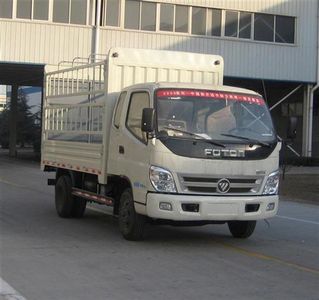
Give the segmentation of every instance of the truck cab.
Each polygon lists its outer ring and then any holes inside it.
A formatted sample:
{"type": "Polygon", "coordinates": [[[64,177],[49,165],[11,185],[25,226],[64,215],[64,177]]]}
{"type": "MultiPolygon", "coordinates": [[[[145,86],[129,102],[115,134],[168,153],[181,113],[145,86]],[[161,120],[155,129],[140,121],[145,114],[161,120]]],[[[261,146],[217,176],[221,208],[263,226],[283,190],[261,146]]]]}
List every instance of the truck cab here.
{"type": "Polygon", "coordinates": [[[151,83],[131,86],[122,91],[115,107],[111,127],[108,163],[108,174],[127,178],[130,183],[135,213],[163,223],[203,224],[227,222],[234,236],[247,237],[253,232],[256,220],[272,217],[276,214],[278,207],[278,184],[279,180],[278,163],[280,146],[267,105],[260,95],[249,90],[223,86],[209,86],[194,84],[151,83]],[[142,128],[148,125],[147,132],[142,128]]]}

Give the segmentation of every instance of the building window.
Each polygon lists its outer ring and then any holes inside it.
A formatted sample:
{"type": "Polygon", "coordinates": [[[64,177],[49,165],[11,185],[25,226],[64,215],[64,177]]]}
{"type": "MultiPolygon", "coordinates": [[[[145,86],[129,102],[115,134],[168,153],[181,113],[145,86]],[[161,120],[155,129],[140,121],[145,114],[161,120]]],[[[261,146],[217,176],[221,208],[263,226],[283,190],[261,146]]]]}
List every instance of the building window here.
{"type": "Polygon", "coordinates": [[[164,3],[160,4],[160,24],[159,29],[162,31],[173,31],[183,33],[188,33],[188,24],[189,8],[190,7],[181,5],[163,4],[164,3]]]}
{"type": "Polygon", "coordinates": [[[32,20],[30,19],[39,20],[48,20],[49,0],[17,0],[16,4],[16,17],[20,19],[27,19],[32,20]],[[32,15],[32,11],[33,9],[33,13],[32,15]]]}
{"type": "Polygon", "coordinates": [[[49,0],[34,0],[33,6],[34,4],[33,11],[33,19],[40,20],[48,20],[48,14],[49,4],[49,0]]]}
{"type": "Polygon", "coordinates": [[[192,10],[192,34],[199,35],[206,35],[206,8],[197,7],[193,7],[192,10]]]}
{"type": "Polygon", "coordinates": [[[239,38],[248,39],[252,38],[251,37],[251,33],[252,15],[251,13],[241,12],[240,11],[239,24],[239,38]]]}
{"type": "Polygon", "coordinates": [[[211,27],[210,32],[209,32],[211,36],[221,36],[221,21],[222,11],[217,9],[210,9],[209,12],[211,15],[211,27]]]}
{"type": "Polygon", "coordinates": [[[109,0],[107,1],[106,12],[106,25],[109,26],[119,26],[119,19],[120,5],[120,1],[118,0],[109,0]]]}
{"type": "Polygon", "coordinates": [[[187,33],[188,31],[188,24],[189,10],[187,6],[176,5],[175,8],[175,30],[176,32],[187,33]]]}
{"type": "Polygon", "coordinates": [[[64,23],[80,24],[84,25],[86,24],[87,6],[87,0],[54,0],[53,7],[53,22],[64,23]]]}
{"type": "Polygon", "coordinates": [[[173,31],[174,17],[174,5],[170,4],[161,4],[160,9],[160,30],[163,31],[173,31]]]}
{"type": "Polygon", "coordinates": [[[142,2],[141,21],[141,30],[151,31],[155,31],[156,29],[156,4],[151,2],[142,2]]]}
{"type": "Polygon", "coordinates": [[[127,29],[139,29],[140,17],[140,1],[130,0],[126,0],[125,5],[125,22],[124,27],[127,29]]]}
{"type": "Polygon", "coordinates": [[[70,23],[75,24],[80,24],[85,25],[86,23],[87,4],[87,0],[71,0],[71,10],[70,23]]]}
{"type": "Polygon", "coordinates": [[[150,31],[156,31],[156,4],[151,2],[142,2],[134,0],[126,0],[125,5],[125,14],[124,27],[127,29],[138,29],[150,31]]]}
{"type": "MultiPolygon", "coordinates": [[[[39,20],[48,20],[49,0],[17,0],[16,3],[16,18],[21,19],[27,19],[32,20],[30,19],[39,20]]],[[[0,0],[0,10],[1,12],[1,5],[8,3],[10,3],[6,0],[0,0]]],[[[10,8],[12,11],[12,0],[11,3],[11,8],[10,8]]],[[[6,11],[5,8],[4,11],[6,11]]]]}
{"type": "Polygon", "coordinates": [[[53,22],[64,23],[69,23],[69,0],[54,0],[53,11],[53,22]]]}
{"type": "MultiPolygon", "coordinates": [[[[157,3],[148,1],[132,0],[122,0],[125,4],[124,13],[124,29],[130,29],[152,31],[161,31],[183,33],[189,33],[195,35],[226,37],[230,37],[242,39],[249,39],[259,41],[294,44],[295,40],[295,18],[261,13],[256,13],[228,10],[164,3],[157,3]],[[159,18],[157,18],[157,8],[159,8],[159,18]]],[[[121,9],[120,0],[107,0],[106,17],[106,25],[111,26],[119,26],[120,22],[121,9]]],[[[67,0],[59,0],[61,3],[69,1],[67,0]]],[[[69,0],[70,1],[81,1],[79,0],[69,0]]],[[[67,7],[62,11],[67,11],[67,7]]]]}
{"type": "Polygon", "coordinates": [[[27,19],[31,19],[31,14],[32,0],[17,0],[17,6],[16,17],[18,18],[27,19]]]}
{"type": "Polygon", "coordinates": [[[226,11],[225,18],[225,36],[249,39],[251,38],[251,18],[252,14],[250,13],[231,11],[226,11]]]}
{"type": "Polygon", "coordinates": [[[226,11],[225,16],[225,36],[230,37],[237,37],[238,35],[238,20],[239,12],[235,11],[226,11]]]}
{"type": "Polygon", "coordinates": [[[274,40],[274,15],[260,14],[256,13],[254,19],[254,39],[260,41],[268,41],[273,42],[274,40]]]}
{"type": "Polygon", "coordinates": [[[0,18],[12,18],[13,0],[1,0],[0,3],[0,18]]]}
{"type": "Polygon", "coordinates": [[[294,17],[276,16],[275,37],[275,42],[282,43],[289,43],[293,44],[294,43],[295,31],[295,19],[294,17]]]}

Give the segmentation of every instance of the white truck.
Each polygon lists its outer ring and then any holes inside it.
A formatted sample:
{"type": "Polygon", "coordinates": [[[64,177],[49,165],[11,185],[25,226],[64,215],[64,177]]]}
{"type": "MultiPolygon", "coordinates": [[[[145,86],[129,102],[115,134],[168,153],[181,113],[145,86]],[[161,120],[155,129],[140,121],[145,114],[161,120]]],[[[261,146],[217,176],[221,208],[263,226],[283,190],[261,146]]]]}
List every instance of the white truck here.
{"type": "Polygon", "coordinates": [[[41,166],[44,171],[55,171],[55,179],[48,179],[48,184],[55,185],[55,205],[59,217],[83,217],[87,201],[112,206],[113,213],[118,217],[120,232],[128,240],[142,240],[145,223],[181,225],[227,224],[232,235],[238,238],[248,238],[254,231],[257,220],[274,217],[278,209],[279,155],[281,144],[278,140],[267,105],[260,95],[250,90],[223,86],[223,59],[219,56],[178,52],[134,49],[112,48],[106,60],[47,73],[43,111],[42,148],[41,166]]]}

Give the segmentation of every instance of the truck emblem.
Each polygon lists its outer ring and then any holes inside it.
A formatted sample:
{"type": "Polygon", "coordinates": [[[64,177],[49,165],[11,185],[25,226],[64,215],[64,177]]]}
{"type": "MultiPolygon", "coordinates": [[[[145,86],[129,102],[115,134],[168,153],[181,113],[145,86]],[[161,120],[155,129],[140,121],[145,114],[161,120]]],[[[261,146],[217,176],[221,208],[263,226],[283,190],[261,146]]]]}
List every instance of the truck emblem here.
{"type": "Polygon", "coordinates": [[[207,156],[211,156],[216,158],[225,157],[245,157],[245,152],[244,150],[230,149],[205,149],[205,155],[207,156]]]}
{"type": "Polygon", "coordinates": [[[220,193],[227,193],[229,191],[230,187],[230,181],[228,179],[224,178],[222,179],[220,179],[217,183],[217,191],[220,193]]]}

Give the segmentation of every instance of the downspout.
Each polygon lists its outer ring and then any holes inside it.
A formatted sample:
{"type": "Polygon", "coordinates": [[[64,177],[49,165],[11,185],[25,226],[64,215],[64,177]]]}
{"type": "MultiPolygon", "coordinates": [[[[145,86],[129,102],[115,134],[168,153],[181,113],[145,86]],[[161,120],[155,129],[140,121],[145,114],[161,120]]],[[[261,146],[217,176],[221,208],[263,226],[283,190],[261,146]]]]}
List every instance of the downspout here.
{"type": "Polygon", "coordinates": [[[100,35],[100,30],[101,12],[101,0],[96,0],[96,7],[95,11],[96,11],[95,19],[95,23],[93,31],[93,44],[91,56],[92,63],[96,61],[96,52],[97,54],[99,49],[100,35]]]}
{"type": "Polygon", "coordinates": [[[314,93],[319,87],[319,0],[318,0],[317,5],[317,73],[316,84],[311,90],[311,92],[312,98],[314,93]]]}
{"type": "MultiPolygon", "coordinates": [[[[319,88],[319,0],[317,2],[317,70],[316,83],[310,90],[310,104],[309,102],[310,115],[311,119],[309,123],[311,127],[309,131],[312,133],[313,119],[313,109],[314,95],[315,91],[319,88]]],[[[308,156],[311,157],[312,155],[312,135],[310,138],[311,142],[309,146],[308,152],[308,156]]]]}

